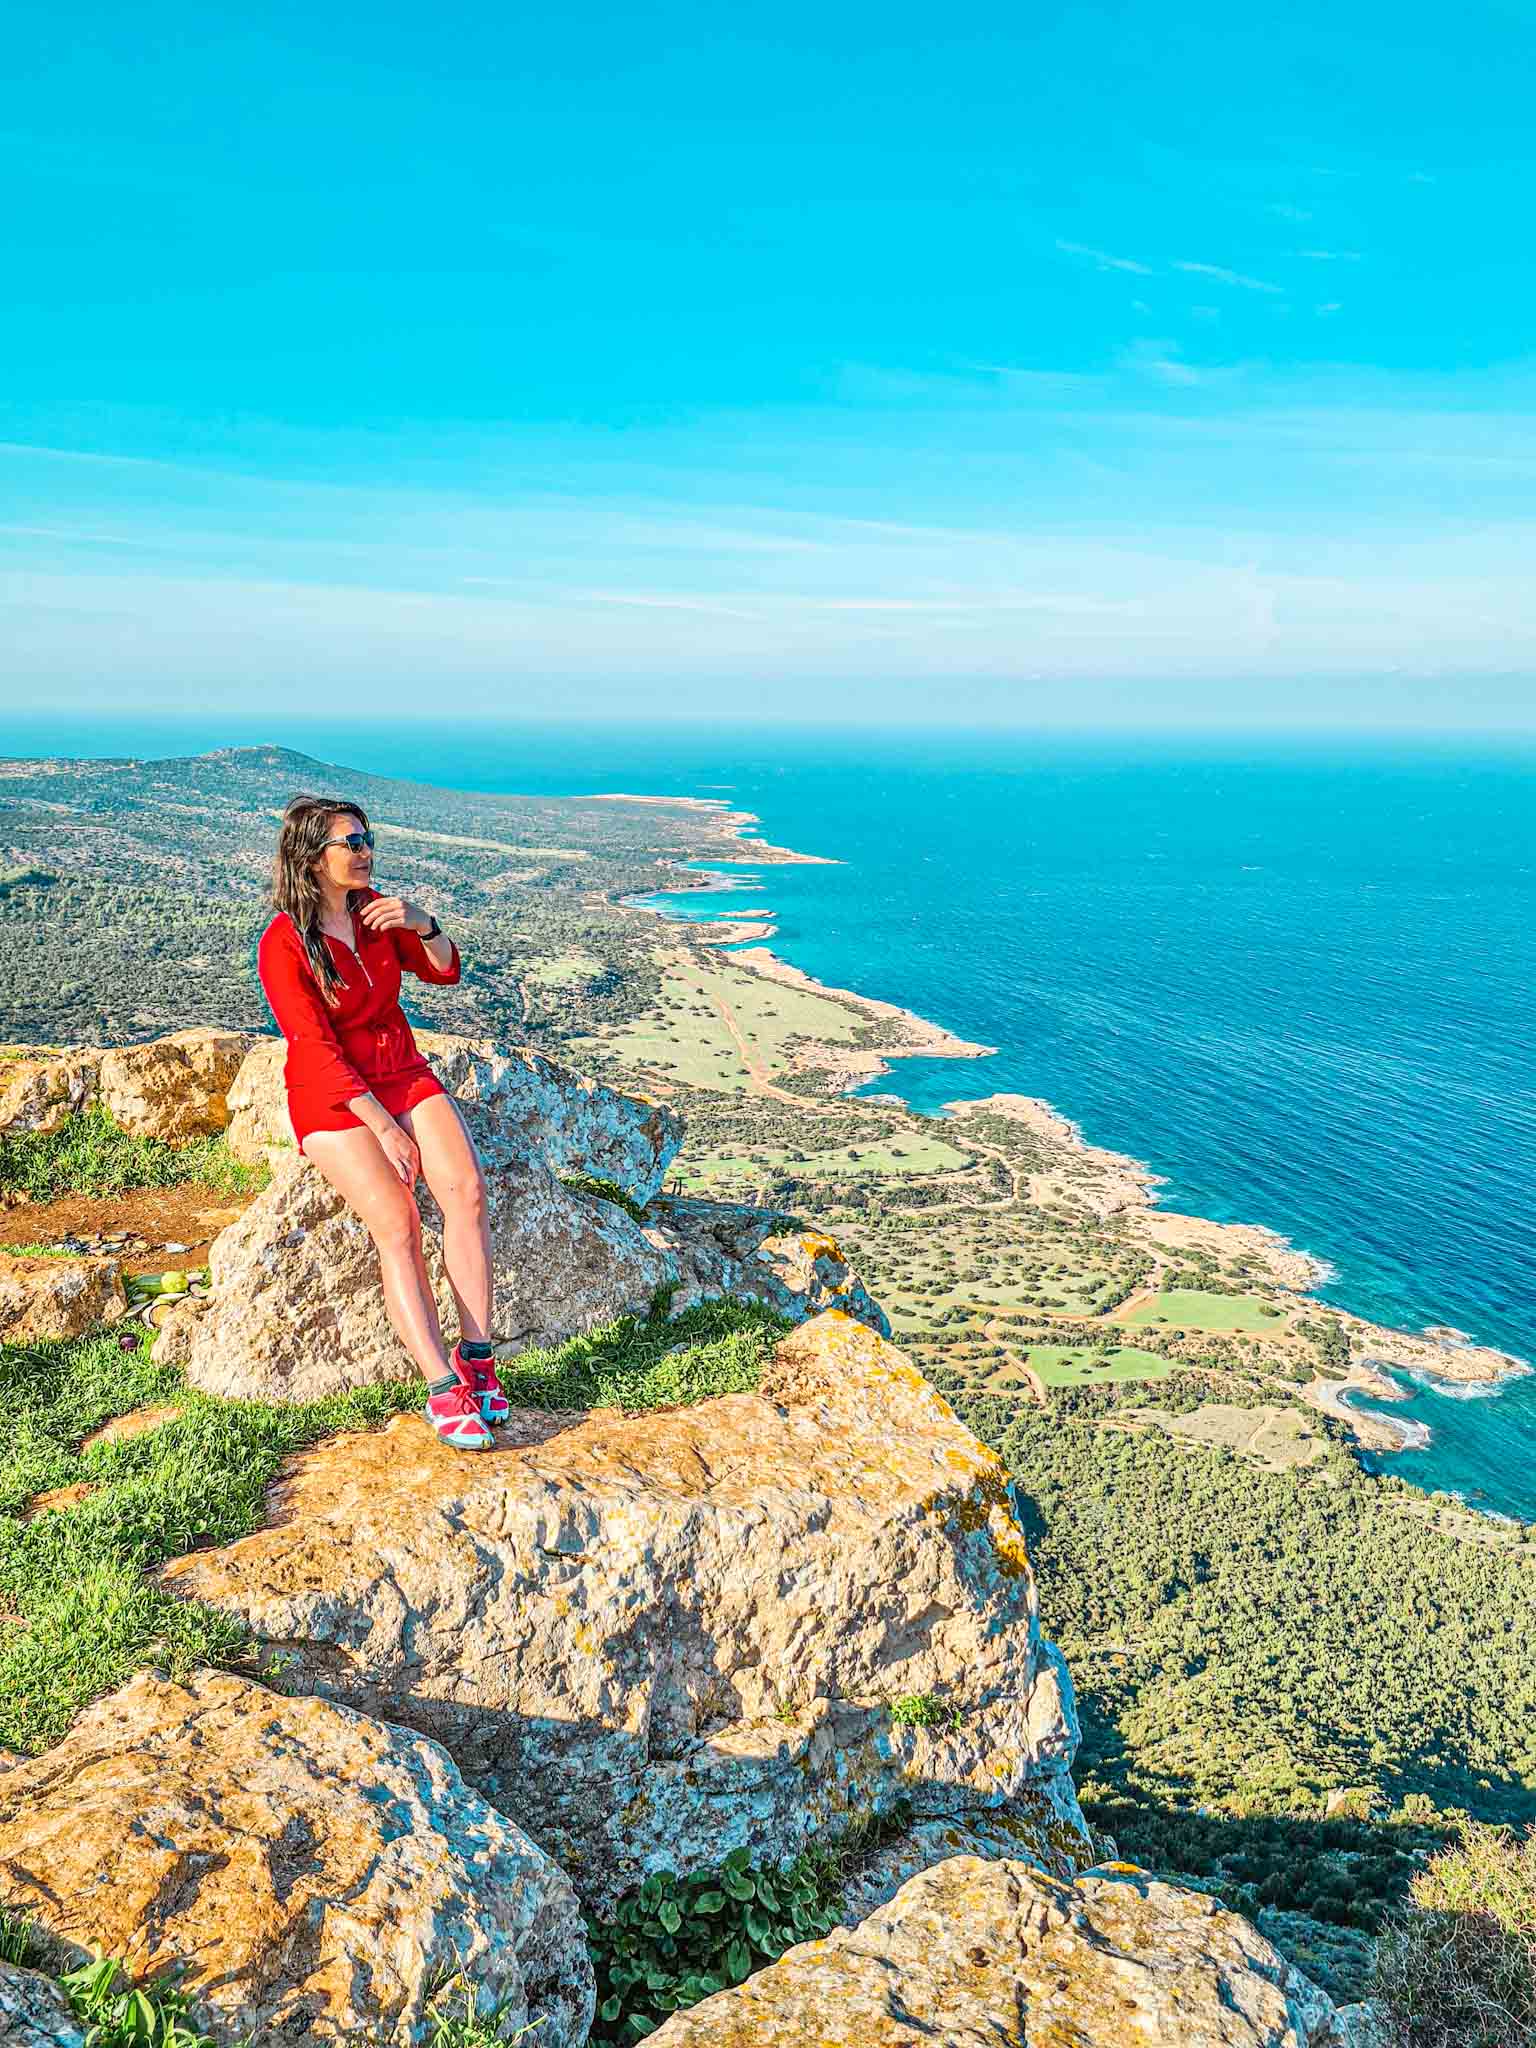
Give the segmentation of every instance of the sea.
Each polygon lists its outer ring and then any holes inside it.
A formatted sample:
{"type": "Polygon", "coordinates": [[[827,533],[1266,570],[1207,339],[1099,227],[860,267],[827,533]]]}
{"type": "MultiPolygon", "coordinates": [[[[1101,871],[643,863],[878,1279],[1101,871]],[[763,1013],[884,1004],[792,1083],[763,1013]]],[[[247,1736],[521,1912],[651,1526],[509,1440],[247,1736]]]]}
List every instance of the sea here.
{"type": "MultiPolygon", "coordinates": [[[[712,797],[756,814],[763,838],[832,863],[739,868],[739,894],[659,898],[665,913],[715,916],[733,903],[772,910],[774,951],[820,980],[901,1004],[996,1052],[980,1061],[902,1060],[871,1086],[935,1117],[954,1099],[1010,1090],[1047,1099],[1093,1143],[1134,1156],[1162,1178],[1158,1199],[1179,1211],[1267,1226],[1327,1263],[1324,1299],[1408,1331],[1441,1324],[1536,1363],[1536,742],[1128,733],[1104,735],[752,726],[397,726],[210,715],[188,721],[7,719],[0,752],[149,756],[273,742],[359,769],[466,789],[574,795],[617,790],[712,797]]],[[[1383,1462],[1420,1486],[1451,1491],[1481,1510],[1536,1520],[1536,1375],[1474,1390],[1398,1375],[1408,1397],[1389,1412],[1427,1426],[1427,1442],[1383,1462]]]]}

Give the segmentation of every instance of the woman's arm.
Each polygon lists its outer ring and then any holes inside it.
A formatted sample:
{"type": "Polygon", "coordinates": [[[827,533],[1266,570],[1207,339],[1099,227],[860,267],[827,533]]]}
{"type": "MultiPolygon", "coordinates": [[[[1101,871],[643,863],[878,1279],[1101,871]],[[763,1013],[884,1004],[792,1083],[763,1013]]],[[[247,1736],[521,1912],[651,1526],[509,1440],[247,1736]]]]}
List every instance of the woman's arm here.
{"type": "Polygon", "coordinates": [[[430,941],[423,940],[410,921],[416,918],[429,922],[431,915],[404,897],[385,898],[380,891],[367,889],[358,913],[370,929],[388,931],[401,967],[429,984],[452,985],[460,981],[461,963],[455,943],[441,931],[430,941]]]}
{"type": "Polygon", "coordinates": [[[271,1011],[286,1040],[299,1056],[297,1063],[304,1089],[324,1090],[334,1106],[354,1106],[358,1096],[373,1102],[367,1083],[344,1055],[300,940],[280,922],[265,932],[258,948],[258,974],[271,1011]]]}

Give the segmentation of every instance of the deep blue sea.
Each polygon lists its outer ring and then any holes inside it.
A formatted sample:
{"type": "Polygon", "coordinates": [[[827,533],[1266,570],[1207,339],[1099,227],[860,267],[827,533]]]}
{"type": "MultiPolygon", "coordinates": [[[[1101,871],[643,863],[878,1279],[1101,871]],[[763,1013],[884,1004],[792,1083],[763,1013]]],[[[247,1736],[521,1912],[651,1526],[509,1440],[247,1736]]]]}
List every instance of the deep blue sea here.
{"type": "MultiPolygon", "coordinates": [[[[1048,1098],[1094,1142],[1136,1156],[1166,1178],[1161,1200],[1180,1210],[1270,1226],[1333,1266],[1325,1296],[1374,1319],[1413,1330],[1439,1322],[1536,1361],[1536,748],[1458,742],[1052,737],[730,729],[381,729],[218,718],[158,726],[8,721],[2,751],[151,755],[272,741],[363,769],[481,790],[580,793],[614,790],[720,796],[759,815],[765,838],[836,860],[837,866],[770,866],[744,876],[743,904],[772,906],[778,953],[820,979],[901,1003],[999,1051],[982,1062],[902,1061],[876,1085],[933,1114],[954,1097],[1009,1089],[1048,1098]]],[[[1470,1399],[1420,1387],[1392,1412],[1430,1424],[1429,1447],[1394,1458],[1392,1470],[1536,1520],[1536,1376],[1470,1399]]]]}

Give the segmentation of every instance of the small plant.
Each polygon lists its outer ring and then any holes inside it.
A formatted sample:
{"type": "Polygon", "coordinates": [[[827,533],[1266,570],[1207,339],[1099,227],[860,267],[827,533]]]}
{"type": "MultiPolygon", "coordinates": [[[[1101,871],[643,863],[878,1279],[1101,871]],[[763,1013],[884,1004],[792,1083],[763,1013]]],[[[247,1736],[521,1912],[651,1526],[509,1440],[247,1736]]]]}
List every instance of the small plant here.
{"type": "Polygon", "coordinates": [[[116,1959],[99,1957],[60,1977],[60,1985],[85,2030],[86,2048],[213,2048],[212,2037],[201,2033],[191,2021],[190,2000],[179,1988],[165,1983],[135,1988],[116,1959]]]}
{"type": "Polygon", "coordinates": [[[611,1920],[589,1922],[588,1933],[598,1980],[598,2008],[590,2041],[625,2048],[653,2033],[669,2015],[742,1980],[796,1943],[824,1936],[837,1919],[827,1880],[832,1866],[807,1853],[776,1870],[754,1866],[745,1847],[734,1850],[717,1869],[679,1878],[671,1872],[653,1873],[619,1904],[611,1920]]]}
{"type": "Polygon", "coordinates": [[[428,2001],[427,2014],[432,2026],[428,2048],[509,2048],[509,2044],[528,2041],[544,2023],[544,2014],[526,2024],[509,2036],[501,2030],[511,2001],[504,2001],[481,2012],[479,2008],[480,1988],[459,1971],[428,2001]],[[462,2012],[440,2002],[455,1988],[462,1993],[462,2012]]]}
{"type": "Polygon", "coordinates": [[[0,1960],[17,1967],[35,1967],[46,1958],[48,1946],[46,1939],[25,1915],[0,1906],[0,1960]]]}
{"type": "Polygon", "coordinates": [[[932,1694],[912,1694],[898,1699],[891,1706],[890,1712],[893,1725],[919,1727],[926,1729],[953,1729],[960,1725],[962,1717],[958,1703],[942,1700],[932,1694]]]}
{"type": "Polygon", "coordinates": [[[564,1185],[573,1191],[608,1202],[622,1209],[637,1222],[643,1220],[644,1210],[620,1185],[610,1179],[589,1175],[562,1176],[564,1185]]]}

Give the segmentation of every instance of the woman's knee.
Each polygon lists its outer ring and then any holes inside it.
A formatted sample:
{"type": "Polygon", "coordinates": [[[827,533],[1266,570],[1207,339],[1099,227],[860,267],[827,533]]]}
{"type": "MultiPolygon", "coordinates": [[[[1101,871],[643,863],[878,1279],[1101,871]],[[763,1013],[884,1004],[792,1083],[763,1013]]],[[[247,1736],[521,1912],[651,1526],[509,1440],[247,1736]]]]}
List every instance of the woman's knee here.
{"type": "Polygon", "coordinates": [[[445,1219],[478,1227],[484,1222],[488,1212],[488,1195],[483,1177],[478,1169],[454,1182],[444,1193],[440,1203],[445,1219]]]}
{"type": "Polygon", "coordinates": [[[411,1255],[420,1241],[420,1215],[415,1199],[402,1183],[396,1195],[380,1206],[368,1219],[369,1229],[378,1250],[382,1256],[411,1255]]]}

